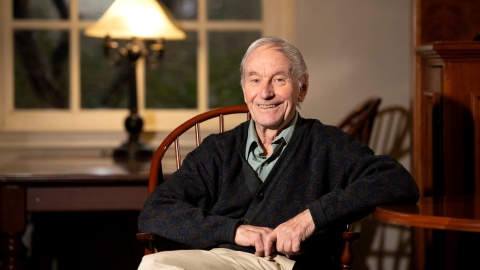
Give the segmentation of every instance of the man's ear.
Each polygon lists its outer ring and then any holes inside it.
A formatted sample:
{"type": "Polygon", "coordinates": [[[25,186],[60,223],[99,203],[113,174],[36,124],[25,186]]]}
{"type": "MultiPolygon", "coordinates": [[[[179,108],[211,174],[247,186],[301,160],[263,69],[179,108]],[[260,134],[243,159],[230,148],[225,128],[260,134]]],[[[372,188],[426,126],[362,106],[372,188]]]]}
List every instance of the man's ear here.
{"type": "Polygon", "coordinates": [[[309,77],[307,73],[304,78],[304,82],[301,87],[300,90],[298,100],[299,98],[299,102],[303,102],[304,101],[308,90],[309,82],[309,77]]]}
{"type": "Polygon", "coordinates": [[[242,86],[242,91],[244,99],[244,101],[247,105],[247,103],[244,87],[242,83],[241,88],[242,86]]]}

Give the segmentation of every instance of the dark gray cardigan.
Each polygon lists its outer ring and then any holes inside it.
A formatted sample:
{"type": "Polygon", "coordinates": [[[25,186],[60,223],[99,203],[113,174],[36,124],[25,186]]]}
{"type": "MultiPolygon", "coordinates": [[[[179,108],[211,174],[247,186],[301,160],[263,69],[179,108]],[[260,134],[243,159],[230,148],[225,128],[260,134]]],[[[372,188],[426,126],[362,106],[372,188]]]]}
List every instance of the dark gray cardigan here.
{"type": "MultiPolygon", "coordinates": [[[[195,248],[226,247],[253,252],[253,247],[247,248],[234,245],[234,234],[236,226],[241,223],[274,228],[308,208],[313,216],[317,234],[329,240],[330,233],[344,225],[359,220],[372,212],[377,205],[407,203],[416,203],[419,197],[418,188],[411,176],[393,157],[375,155],[369,147],[336,127],[325,125],[316,120],[299,117],[292,138],[263,184],[245,160],[244,153],[248,126],[246,122],[225,133],[208,136],[199,147],[186,156],[182,166],[164,183],[158,186],[147,200],[139,216],[138,225],[139,231],[150,232],[179,243],[195,248]]],[[[330,242],[324,240],[313,244],[326,252],[331,252],[330,242]]]]}

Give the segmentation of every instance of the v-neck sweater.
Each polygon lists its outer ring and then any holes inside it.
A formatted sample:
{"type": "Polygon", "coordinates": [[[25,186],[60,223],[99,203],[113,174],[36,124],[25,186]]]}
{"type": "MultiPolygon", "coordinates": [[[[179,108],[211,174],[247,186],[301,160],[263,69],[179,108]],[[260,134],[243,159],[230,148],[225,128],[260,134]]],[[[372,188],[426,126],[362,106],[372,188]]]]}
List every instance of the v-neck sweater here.
{"type": "MultiPolygon", "coordinates": [[[[314,220],[316,231],[315,235],[328,240],[306,242],[325,252],[326,259],[332,251],[328,239],[346,224],[354,222],[372,213],[377,205],[415,203],[419,200],[419,190],[411,175],[398,161],[387,155],[375,155],[369,147],[338,128],[324,124],[314,119],[306,119],[299,116],[291,140],[264,182],[260,181],[245,159],[246,140],[249,121],[244,122],[232,130],[206,137],[199,147],[188,154],[179,170],[172,174],[170,178],[155,189],[145,203],[138,220],[138,227],[140,232],[152,232],[171,241],[194,248],[226,247],[254,253],[254,247],[242,247],[234,243],[235,228],[240,224],[247,224],[274,228],[308,208],[314,220]]],[[[318,255],[306,253],[298,258],[318,255]]]]}

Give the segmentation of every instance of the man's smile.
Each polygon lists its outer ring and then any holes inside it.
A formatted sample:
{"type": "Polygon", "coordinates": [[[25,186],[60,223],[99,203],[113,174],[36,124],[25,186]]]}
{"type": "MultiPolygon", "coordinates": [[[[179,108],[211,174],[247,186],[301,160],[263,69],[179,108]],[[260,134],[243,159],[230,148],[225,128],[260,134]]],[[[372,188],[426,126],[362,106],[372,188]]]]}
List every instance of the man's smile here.
{"type": "Polygon", "coordinates": [[[258,106],[263,109],[273,108],[277,106],[278,105],[273,104],[271,105],[267,105],[259,104],[258,106]]]}

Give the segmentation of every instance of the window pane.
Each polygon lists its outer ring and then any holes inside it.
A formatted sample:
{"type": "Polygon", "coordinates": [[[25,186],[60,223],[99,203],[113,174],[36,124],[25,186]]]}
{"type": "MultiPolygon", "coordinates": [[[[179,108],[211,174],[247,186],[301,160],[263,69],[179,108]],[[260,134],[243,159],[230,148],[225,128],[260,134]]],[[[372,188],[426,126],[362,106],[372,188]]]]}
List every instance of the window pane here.
{"type": "Polygon", "coordinates": [[[246,32],[209,32],[209,66],[210,70],[209,79],[209,107],[213,108],[222,106],[244,104],[243,95],[240,84],[240,76],[239,69],[241,60],[248,46],[255,40],[261,37],[261,31],[250,31],[246,32]]]}
{"type": "Polygon", "coordinates": [[[197,0],[159,0],[164,3],[170,11],[176,20],[196,20],[197,18],[197,13],[198,7],[197,0]]]}
{"type": "Polygon", "coordinates": [[[68,55],[69,46],[68,41],[68,33],[60,31],[14,31],[15,44],[14,48],[15,58],[14,69],[15,79],[15,86],[14,103],[16,108],[67,108],[69,99],[68,86],[69,60],[68,55]]]}
{"type": "Polygon", "coordinates": [[[83,20],[96,20],[100,18],[103,14],[110,6],[114,1],[115,0],[78,0],[78,5],[80,14],[80,18],[83,20]]]}
{"type": "MultiPolygon", "coordinates": [[[[113,64],[117,61],[107,57],[103,54],[103,39],[97,38],[93,38],[80,34],[81,46],[81,108],[127,108],[129,83],[128,76],[128,64],[127,59],[119,55],[118,51],[112,51],[111,56],[120,62],[113,64]]],[[[116,40],[121,48],[128,42],[123,40],[122,41],[116,40]]]]}
{"type": "Polygon", "coordinates": [[[197,32],[186,32],[187,36],[185,40],[178,41],[172,40],[166,41],[165,46],[165,51],[162,58],[158,60],[159,62],[159,68],[152,70],[147,68],[146,75],[146,108],[197,108],[197,32]]]}
{"type": "Polygon", "coordinates": [[[261,0],[208,0],[208,19],[213,20],[261,20],[262,9],[261,0]]]}
{"type": "Polygon", "coordinates": [[[50,0],[35,0],[25,1],[17,0],[13,0],[14,18],[19,19],[58,19],[62,18],[64,19],[68,18],[68,8],[69,0],[58,0],[54,1],[50,0]]]}

